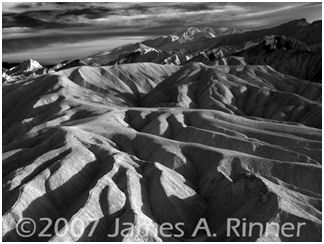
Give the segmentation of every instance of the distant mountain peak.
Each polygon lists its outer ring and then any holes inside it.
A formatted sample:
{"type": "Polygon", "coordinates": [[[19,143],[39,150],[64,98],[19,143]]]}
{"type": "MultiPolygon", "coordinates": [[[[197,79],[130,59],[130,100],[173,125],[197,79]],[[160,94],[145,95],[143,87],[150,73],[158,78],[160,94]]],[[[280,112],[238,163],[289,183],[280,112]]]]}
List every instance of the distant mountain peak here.
{"type": "Polygon", "coordinates": [[[18,70],[25,71],[31,71],[37,69],[43,68],[43,67],[40,63],[35,60],[31,59],[28,59],[24,61],[19,65],[17,66],[18,70]]]}
{"type": "Polygon", "coordinates": [[[182,39],[193,39],[195,38],[205,36],[203,37],[211,38],[215,37],[215,31],[210,27],[199,27],[191,26],[193,27],[189,27],[183,31],[179,33],[178,34],[181,40],[182,39]]]}
{"type": "Polygon", "coordinates": [[[185,30],[181,32],[177,33],[177,34],[180,38],[181,39],[190,39],[190,40],[198,38],[203,36],[209,38],[213,38],[225,35],[239,33],[245,32],[246,30],[245,28],[233,27],[219,27],[215,28],[209,27],[198,27],[192,26],[194,27],[189,27],[185,30]]]}
{"type": "Polygon", "coordinates": [[[298,26],[306,26],[310,24],[305,18],[300,18],[302,19],[296,19],[289,22],[286,24],[292,24],[298,26]]]}
{"type": "Polygon", "coordinates": [[[22,73],[29,72],[43,68],[43,67],[40,63],[35,60],[31,59],[28,59],[24,61],[17,66],[10,69],[7,73],[9,75],[14,74],[12,75],[17,75],[22,73]]]}

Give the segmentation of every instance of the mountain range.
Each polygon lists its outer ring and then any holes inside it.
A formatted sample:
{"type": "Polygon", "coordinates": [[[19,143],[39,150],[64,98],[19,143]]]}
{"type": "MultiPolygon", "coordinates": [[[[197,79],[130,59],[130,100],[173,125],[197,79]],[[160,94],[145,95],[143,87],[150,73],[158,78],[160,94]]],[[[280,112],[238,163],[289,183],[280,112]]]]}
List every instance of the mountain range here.
{"type": "Polygon", "coordinates": [[[97,53],[80,59],[70,60],[47,66],[30,59],[18,65],[3,64],[3,155],[3,241],[264,241],[320,241],[322,237],[322,88],[321,21],[309,23],[304,19],[298,19],[275,27],[250,31],[238,28],[191,27],[183,31],[97,53]],[[286,236],[272,228],[265,229],[261,234],[253,230],[249,236],[228,236],[226,230],[227,218],[235,218],[264,224],[305,223],[299,235],[286,236]],[[23,239],[14,229],[21,218],[32,218],[36,224],[35,234],[23,239]],[[168,236],[163,235],[155,228],[166,222],[173,224],[184,223],[184,235],[179,237],[173,229],[168,236]],[[38,237],[45,224],[39,220],[44,217],[54,220],[67,219],[67,223],[61,224],[58,233],[53,224],[47,227],[48,236],[38,237]],[[108,237],[107,233],[113,233],[116,219],[120,219],[120,225],[131,222],[133,226],[123,235],[108,237]],[[193,237],[192,233],[201,218],[205,218],[211,231],[218,234],[210,237],[203,230],[193,237]],[[83,225],[74,225],[73,220],[83,220],[83,225]],[[89,236],[95,221],[98,227],[89,236]]]}

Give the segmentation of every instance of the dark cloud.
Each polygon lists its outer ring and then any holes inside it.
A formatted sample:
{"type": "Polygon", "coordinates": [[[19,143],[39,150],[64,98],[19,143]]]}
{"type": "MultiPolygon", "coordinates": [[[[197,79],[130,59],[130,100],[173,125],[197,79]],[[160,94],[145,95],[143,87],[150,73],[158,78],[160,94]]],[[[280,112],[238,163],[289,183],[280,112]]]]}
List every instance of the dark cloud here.
{"type": "Polygon", "coordinates": [[[66,11],[62,13],[57,15],[57,17],[74,16],[84,16],[84,18],[93,19],[100,18],[106,16],[112,11],[108,8],[100,7],[96,7],[94,8],[75,9],[74,9],[66,11]]]}
{"type": "MultiPolygon", "coordinates": [[[[3,2],[3,59],[16,58],[20,55],[32,54],[28,50],[36,50],[40,53],[47,54],[50,61],[52,55],[58,56],[54,49],[59,47],[58,43],[64,47],[65,55],[69,55],[67,47],[75,44],[87,46],[88,51],[93,50],[86,44],[91,42],[103,45],[101,49],[107,49],[114,46],[119,37],[123,42],[128,41],[139,40],[182,30],[190,26],[231,27],[242,27],[250,29],[269,27],[294,19],[305,18],[310,21],[321,19],[321,3],[251,3],[229,2],[225,3],[211,2],[193,2],[187,3],[183,2],[163,3],[139,3],[133,2],[129,3],[115,2],[110,3],[100,2],[89,3],[83,2],[79,3],[73,2],[56,3],[52,2],[22,3],[3,2]],[[52,54],[46,50],[53,50],[52,54]],[[113,40],[113,45],[109,44],[113,40]]],[[[79,53],[74,53],[70,51],[70,58],[81,57],[79,53]]],[[[20,59],[28,58],[22,55],[20,59]]]]}

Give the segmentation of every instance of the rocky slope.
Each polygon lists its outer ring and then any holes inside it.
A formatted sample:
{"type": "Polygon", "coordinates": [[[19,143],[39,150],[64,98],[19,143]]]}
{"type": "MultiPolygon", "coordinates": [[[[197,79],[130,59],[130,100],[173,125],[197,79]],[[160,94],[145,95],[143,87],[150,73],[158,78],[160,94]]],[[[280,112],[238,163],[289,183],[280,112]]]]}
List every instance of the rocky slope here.
{"type": "MultiPolygon", "coordinates": [[[[270,54],[264,49],[265,43],[260,42],[233,56],[213,60],[207,64],[195,61],[180,65],[136,61],[125,64],[110,61],[124,59],[124,55],[135,50],[142,55],[161,51],[142,44],[135,44],[83,59],[81,65],[77,61],[64,68],[69,62],[52,67],[50,71],[43,74],[18,76],[3,83],[3,241],[319,241],[322,237],[322,195],[321,82],[312,82],[314,75],[302,77],[296,73],[281,72],[272,65],[278,63],[273,55],[273,62],[260,65],[248,64],[256,58],[251,54],[262,52],[267,56],[279,50],[276,44],[270,54]],[[228,235],[226,226],[228,218],[236,218],[247,222],[278,225],[304,223],[298,235],[286,236],[270,227],[261,232],[254,231],[248,236],[228,235]],[[35,234],[22,238],[16,231],[16,226],[22,218],[31,218],[36,224],[35,234]],[[202,230],[192,236],[198,223],[202,218],[206,219],[211,232],[217,235],[210,235],[202,230]],[[181,235],[178,229],[169,229],[166,236],[159,229],[166,221],[172,224],[183,223],[181,235]],[[113,237],[107,235],[114,233],[117,219],[119,228],[126,231],[113,237]],[[50,218],[53,222],[48,226],[40,218],[50,218]],[[67,221],[55,226],[56,221],[63,218],[67,221]],[[47,235],[40,236],[45,227],[47,235]],[[90,65],[91,58],[95,64],[90,65]]],[[[287,52],[289,44],[295,48],[306,48],[300,42],[284,44],[287,52]]],[[[308,65],[305,70],[312,73],[308,65]]],[[[245,230],[241,225],[239,231],[245,230]]]]}
{"type": "Polygon", "coordinates": [[[244,57],[245,63],[252,64],[267,64],[280,72],[298,77],[302,79],[309,80],[315,82],[321,82],[322,78],[322,57],[321,53],[313,52],[306,44],[295,39],[289,39],[284,36],[266,36],[262,42],[257,45],[233,54],[233,56],[237,56],[244,57]]]}
{"type": "Polygon", "coordinates": [[[106,65],[126,63],[147,62],[151,62],[163,64],[174,64],[178,65],[195,62],[202,62],[206,64],[213,64],[221,62],[226,62],[234,56],[239,56],[245,58],[244,62],[249,64],[262,65],[267,64],[282,73],[292,75],[302,79],[310,80],[316,82],[321,82],[321,65],[322,61],[321,54],[321,21],[316,21],[312,23],[308,23],[305,19],[300,19],[283,24],[272,28],[266,29],[247,31],[242,29],[228,28],[218,28],[220,29],[190,27],[183,32],[164,36],[133,45],[127,45],[109,52],[103,52],[89,57],[83,61],[91,65],[106,65]]]}

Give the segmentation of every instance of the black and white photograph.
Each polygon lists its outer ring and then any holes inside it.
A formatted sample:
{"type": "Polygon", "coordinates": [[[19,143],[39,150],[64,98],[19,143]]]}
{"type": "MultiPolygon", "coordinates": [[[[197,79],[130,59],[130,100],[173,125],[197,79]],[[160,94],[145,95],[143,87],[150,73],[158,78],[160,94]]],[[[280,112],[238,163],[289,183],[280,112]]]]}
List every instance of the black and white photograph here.
{"type": "Polygon", "coordinates": [[[322,1],[308,2],[194,2],[137,2],[133,1],[65,2],[13,2],[8,0],[2,2],[2,242],[322,242],[322,1]]]}

